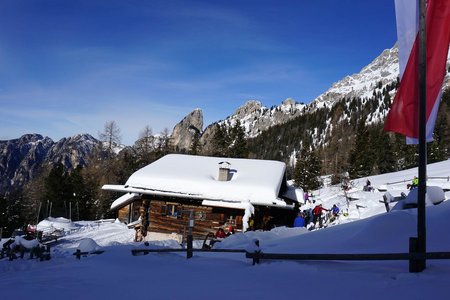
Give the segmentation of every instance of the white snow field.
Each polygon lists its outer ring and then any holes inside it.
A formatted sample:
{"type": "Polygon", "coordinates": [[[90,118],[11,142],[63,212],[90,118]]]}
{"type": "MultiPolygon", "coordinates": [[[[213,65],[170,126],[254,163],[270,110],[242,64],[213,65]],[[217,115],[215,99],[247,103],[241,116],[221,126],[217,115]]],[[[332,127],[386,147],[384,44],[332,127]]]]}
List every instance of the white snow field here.
{"type": "MultiPolygon", "coordinates": [[[[60,218],[46,220],[42,225],[58,228],[61,223],[69,232],[52,247],[50,260],[46,261],[24,258],[11,261],[5,258],[0,261],[0,299],[252,299],[430,299],[448,299],[450,292],[450,260],[428,260],[426,269],[420,273],[409,273],[409,261],[302,261],[264,260],[256,266],[242,253],[217,253],[195,252],[191,260],[182,252],[158,253],[136,256],[131,255],[131,249],[180,248],[179,244],[173,240],[148,241],[148,245],[133,242],[134,231],[115,221],[73,222],[60,218]],[[103,250],[103,254],[91,254],[78,260],[73,254],[79,246],[85,251],[103,250]]],[[[348,193],[352,201],[347,202],[339,187],[328,187],[314,192],[314,198],[328,208],[338,202],[343,210],[348,209],[348,217],[341,216],[334,226],[319,230],[309,231],[304,228],[293,228],[279,227],[268,232],[256,231],[235,234],[216,244],[215,249],[252,249],[254,239],[260,240],[260,250],[266,253],[363,253],[408,252],[408,238],[416,235],[416,209],[386,212],[384,204],[379,202],[382,198],[383,192],[361,192],[367,178],[353,181],[353,187],[348,193]]],[[[445,201],[438,205],[426,207],[427,251],[450,251],[450,201],[445,201]]],[[[406,183],[417,173],[417,169],[369,177],[375,188],[405,190],[406,183]],[[397,185],[385,183],[403,181],[397,185]]],[[[450,175],[450,160],[428,166],[428,176],[445,177],[450,175]]],[[[447,179],[430,179],[428,185],[446,186],[447,179]]]]}

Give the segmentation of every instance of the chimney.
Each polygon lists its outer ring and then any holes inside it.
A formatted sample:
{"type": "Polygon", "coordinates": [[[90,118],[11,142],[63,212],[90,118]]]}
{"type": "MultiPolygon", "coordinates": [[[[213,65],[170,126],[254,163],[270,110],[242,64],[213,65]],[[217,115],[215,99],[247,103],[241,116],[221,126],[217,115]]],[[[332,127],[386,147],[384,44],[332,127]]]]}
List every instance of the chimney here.
{"type": "Polygon", "coordinates": [[[230,176],[230,168],[231,164],[228,162],[224,161],[219,163],[219,172],[218,181],[228,181],[231,179],[230,176]]]}

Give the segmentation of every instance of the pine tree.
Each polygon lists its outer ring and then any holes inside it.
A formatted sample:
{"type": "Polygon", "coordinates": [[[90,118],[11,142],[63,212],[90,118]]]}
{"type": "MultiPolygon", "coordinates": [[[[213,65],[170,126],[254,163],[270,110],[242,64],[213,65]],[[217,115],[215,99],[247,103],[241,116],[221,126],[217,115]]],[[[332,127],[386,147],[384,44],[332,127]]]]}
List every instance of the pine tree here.
{"type": "Polygon", "coordinates": [[[358,178],[363,177],[370,175],[372,171],[373,161],[373,157],[370,152],[369,143],[369,135],[365,123],[365,119],[362,117],[358,123],[354,146],[353,147],[350,153],[349,160],[349,173],[350,177],[354,178],[358,178]]]}
{"type": "Polygon", "coordinates": [[[73,198],[71,200],[71,219],[78,220],[88,220],[92,218],[93,200],[94,196],[92,188],[88,185],[86,183],[82,173],[83,170],[81,166],[80,166],[73,170],[69,176],[69,180],[72,194],[73,198]]]}
{"type": "Polygon", "coordinates": [[[294,182],[297,187],[302,187],[306,191],[314,190],[318,188],[322,185],[320,179],[320,168],[321,170],[320,161],[314,152],[315,151],[310,150],[310,146],[306,139],[305,141],[296,162],[294,170],[294,182]]]}
{"type": "Polygon", "coordinates": [[[370,148],[374,150],[372,152],[375,157],[374,167],[376,171],[376,173],[380,174],[385,173],[392,172],[397,170],[397,165],[395,157],[393,150],[393,146],[391,142],[389,134],[382,129],[378,125],[372,132],[371,137],[370,148]]]}
{"type": "Polygon", "coordinates": [[[191,146],[190,144],[189,154],[193,155],[197,155],[201,153],[200,136],[200,132],[197,128],[195,131],[194,129],[194,134],[193,136],[191,146]]]}
{"type": "Polygon", "coordinates": [[[8,221],[8,203],[6,198],[2,196],[0,198],[0,231],[3,231],[5,234],[5,236],[9,236],[8,221]]]}
{"type": "Polygon", "coordinates": [[[211,155],[213,156],[222,157],[228,157],[228,152],[229,138],[228,133],[225,126],[223,125],[215,124],[214,127],[213,135],[212,140],[212,151],[211,155]]]}
{"type": "Polygon", "coordinates": [[[230,139],[232,143],[229,149],[229,155],[230,157],[241,158],[247,158],[248,156],[248,149],[247,142],[245,136],[245,131],[243,125],[242,127],[238,118],[235,123],[233,127],[231,128],[230,139]]]}
{"type": "Polygon", "coordinates": [[[26,223],[21,213],[23,208],[23,194],[19,191],[14,191],[4,196],[0,197],[0,225],[3,230],[3,235],[8,236],[16,229],[22,228],[26,223]]]}
{"type": "Polygon", "coordinates": [[[450,141],[449,136],[449,120],[448,115],[450,112],[450,89],[446,89],[443,94],[440,104],[434,130],[433,137],[433,142],[427,144],[428,148],[427,150],[429,163],[436,162],[444,160],[448,157],[448,145],[450,141]]]}
{"type": "Polygon", "coordinates": [[[63,165],[60,163],[53,166],[53,167],[48,175],[45,180],[44,187],[43,202],[48,200],[51,204],[51,209],[50,216],[63,217],[68,217],[68,204],[67,200],[71,198],[71,193],[70,189],[68,185],[67,175],[65,172],[63,165]]]}

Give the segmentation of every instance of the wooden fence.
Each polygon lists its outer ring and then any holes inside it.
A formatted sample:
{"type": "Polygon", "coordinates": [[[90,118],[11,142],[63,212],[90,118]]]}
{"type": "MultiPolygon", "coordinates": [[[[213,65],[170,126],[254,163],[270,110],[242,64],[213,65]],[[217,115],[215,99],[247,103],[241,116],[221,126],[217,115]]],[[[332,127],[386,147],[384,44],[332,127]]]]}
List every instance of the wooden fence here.
{"type": "Polygon", "coordinates": [[[176,252],[186,252],[190,251],[195,252],[199,252],[220,253],[246,253],[246,250],[240,249],[191,249],[193,250],[185,249],[135,249],[131,250],[133,256],[136,256],[141,254],[146,255],[150,253],[155,253],[176,252]]]}
{"type": "Polygon", "coordinates": [[[424,263],[426,259],[450,259],[450,252],[435,252],[419,253],[415,252],[407,253],[381,253],[359,254],[283,254],[271,253],[255,252],[251,253],[247,252],[245,257],[253,259],[253,265],[259,264],[261,260],[314,260],[331,261],[329,260],[338,261],[338,260],[345,261],[370,261],[393,260],[409,260],[409,272],[420,272],[421,270],[417,267],[419,263],[424,263]]]}
{"type": "MultiPolygon", "coordinates": [[[[392,182],[387,182],[386,185],[390,185],[404,183],[411,183],[413,179],[413,178],[409,179],[406,179],[398,181],[392,182]]],[[[432,179],[442,179],[448,181],[450,181],[450,176],[441,177],[437,176],[427,176],[427,180],[432,179]]]]}

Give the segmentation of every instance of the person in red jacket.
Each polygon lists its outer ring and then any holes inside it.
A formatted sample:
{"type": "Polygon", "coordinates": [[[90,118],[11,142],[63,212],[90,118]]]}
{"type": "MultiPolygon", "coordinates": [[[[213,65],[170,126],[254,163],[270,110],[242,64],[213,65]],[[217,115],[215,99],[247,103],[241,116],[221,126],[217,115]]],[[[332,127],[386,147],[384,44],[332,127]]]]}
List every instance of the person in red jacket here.
{"type": "Polygon", "coordinates": [[[224,228],[219,228],[215,234],[215,236],[217,239],[221,239],[226,238],[227,235],[226,234],[224,230],[222,229],[224,228]]]}
{"type": "Polygon", "coordinates": [[[325,211],[329,211],[329,210],[322,207],[322,204],[318,204],[320,205],[315,206],[313,210],[313,219],[314,227],[318,219],[319,221],[319,228],[322,228],[322,212],[325,211]]]}
{"type": "Polygon", "coordinates": [[[227,232],[226,236],[231,236],[229,235],[235,234],[235,231],[233,226],[230,226],[228,230],[228,234],[227,232]]]}

